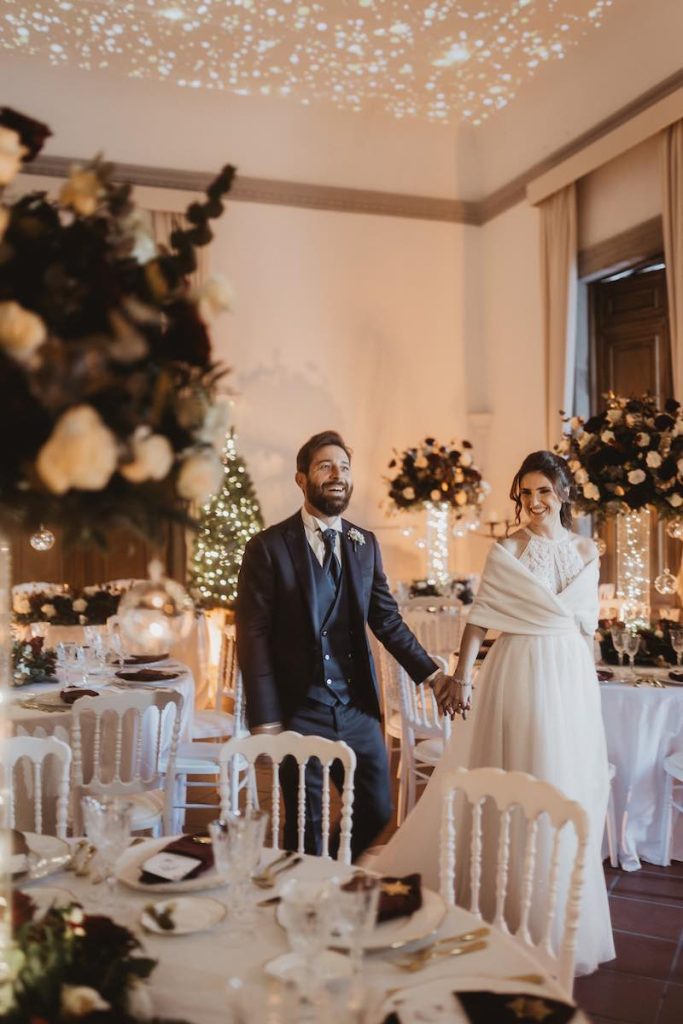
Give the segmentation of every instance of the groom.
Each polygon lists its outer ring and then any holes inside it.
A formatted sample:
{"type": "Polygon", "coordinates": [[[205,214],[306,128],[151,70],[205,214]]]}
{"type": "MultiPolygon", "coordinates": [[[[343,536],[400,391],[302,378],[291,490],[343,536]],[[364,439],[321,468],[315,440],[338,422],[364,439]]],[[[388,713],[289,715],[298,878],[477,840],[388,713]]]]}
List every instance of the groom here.
{"type": "MultiPolygon", "coordinates": [[[[236,612],[238,659],[243,676],[251,732],[279,732],[284,729],[346,741],[355,750],[357,761],[353,814],[352,855],[355,860],[387,825],[392,811],[388,767],[381,726],[377,682],[366,630],[367,625],[417,684],[429,679],[439,696],[450,684],[404,623],[386,581],[376,536],[340,518],[352,497],[351,452],[338,432],[325,431],[307,440],[297,455],[296,482],[304,494],[303,508],[284,521],[261,532],[248,543],[239,576],[236,612]]],[[[321,806],[322,776],[319,768],[308,767],[306,852],[321,852],[321,806]]],[[[281,773],[285,812],[285,848],[297,848],[297,766],[282,766],[281,773]]],[[[341,789],[343,773],[338,761],[331,772],[335,785],[341,789]]]]}

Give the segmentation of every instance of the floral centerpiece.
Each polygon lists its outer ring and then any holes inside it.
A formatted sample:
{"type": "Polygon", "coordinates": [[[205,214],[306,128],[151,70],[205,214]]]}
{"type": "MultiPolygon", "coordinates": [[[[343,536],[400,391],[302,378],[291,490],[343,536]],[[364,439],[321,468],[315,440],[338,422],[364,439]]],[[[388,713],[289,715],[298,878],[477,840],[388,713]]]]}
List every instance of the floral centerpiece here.
{"type": "Polygon", "coordinates": [[[446,504],[454,507],[457,515],[461,515],[465,509],[479,506],[490,491],[478,469],[474,466],[471,443],[465,440],[458,444],[452,441],[447,445],[441,445],[433,438],[428,437],[422,444],[407,449],[401,453],[396,452],[389,464],[389,469],[396,469],[395,475],[388,479],[390,500],[397,509],[423,508],[430,504],[446,504]]]}
{"type": "Polygon", "coordinates": [[[555,449],[567,459],[577,487],[577,507],[582,511],[603,518],[649,507],[658,511],[659,515],[668,518],[679,515],[683,500],[683,412],[678,401],[668,399],[661,410],[653,396],[645,395],[639,398],[619,397],[610,392],[605,397],[605,409],[586,420],[576,416],[566,421],[569,428],[555,449]]]}
{"type": "Polygon", "coordinates": [[[13,598],[13,621],[19,625],[27,625],[34,622],[46,622],[54,626],[58,625],[67,626],[104,625],[110,616],[116,615],[122,594],[121,589],[98,585],[92,585],[73,592],[62,588],[52,591],[16,592],[13,598]]]}
{"type": "Polygon", "coordinates": [[[14,642],[12,650],[12,665],[13,669],[11,685],[15,687],[22,686],[29,682],[39,680],[43,681],[55,677],[57,661],[55,649],[45,647],[43,637],[34,637],[26,640],[18,640],[14,642]]]}
{"type": "MultiPolygon", "coordinates": [[[[151,1020],[150,1001],[143,984],[156,966],[155,960],[139,955],[140,943],[130,931],[104,916],[85,914],[78,904],[60,908],[54,907],[41,916],[35,916],[35,905],[25,894],[14,892],[13,897],[13,921],[15,941],[9,962],[10,976],[0,987],[0,1015],[7,1024],[60,1024],[78,1019],[85,1024],[131,1024],[141,1020],[151,1020]]],[[[173,1024],[172,1020],[157,1020],[157,1024],[173,1024]]]]}
{"type": "Polygon", "coordinates": [[[32,532],[43,523],[63,525],[66,541],[96,541],[105,546],[108,529],[123,525],[156,539],[164,518],[186,519],[187,502],[204,502],[220,485],[223,469],[213,442],[223,443],[226,411],[216,401],[216,384],[225,371],[212,361],[207,321],[212,313],[229,305],[229,289],[214,279],[199,293],[192,293],[188,277],[196,268],[196,248],[211,241],[210,220],[220,216],[235,170],[227,165],[207,188],[205,200],[192,203],[185,214],[190,227],[174,229],[166,246],[156,246],[146,233],[127,184],[116,183],[113,166],[99,159],[73,169],[55,201],[38,191],[9,201],[4,189],[25,164],[34,159],[51,132],[47,127],[8,108],[0,108],[0,388],[4,397],[0,409],[0,523],[19,522],[32,532]]]}

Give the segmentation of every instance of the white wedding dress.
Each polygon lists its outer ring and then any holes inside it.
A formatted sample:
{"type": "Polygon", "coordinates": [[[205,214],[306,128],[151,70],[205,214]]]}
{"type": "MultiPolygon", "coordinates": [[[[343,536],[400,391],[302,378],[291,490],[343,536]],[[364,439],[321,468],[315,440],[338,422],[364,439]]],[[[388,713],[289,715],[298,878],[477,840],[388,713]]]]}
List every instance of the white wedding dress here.
{"type": "MultiPolygon", "coordinates": [[[[466,723],[456,718],[450,743],[417,805],[373,863],[373,868],[394,876],[420,870],[425,885],[439,889],[440,776],[462,765],[470,768],[491,766],[527,772],[552,784],[584,807],[591,821],[577,947],[576,974],[590,973],[601,963],[615,956],[601,856],[601,849],[609,787],[608,764],[599,690],[592,654],[593,631],[597,625],[598,559],[584,565],[573,534],[553,542],[527,531],[529,541],[519,560],[498,543],[491,549],[469,618],[470,623],[501,631],[476,678],[472,712],[466,723]]],[[[458,903],[461,899],[462,886],[458,883],[458,903]]]]}

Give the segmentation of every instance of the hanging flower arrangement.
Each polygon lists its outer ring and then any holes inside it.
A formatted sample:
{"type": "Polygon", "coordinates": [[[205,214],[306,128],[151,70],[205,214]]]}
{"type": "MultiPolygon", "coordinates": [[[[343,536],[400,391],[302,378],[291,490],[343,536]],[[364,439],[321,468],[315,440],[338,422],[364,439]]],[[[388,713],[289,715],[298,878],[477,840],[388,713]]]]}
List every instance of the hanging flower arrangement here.
{"type": "Polygon", "coordinates": [[[196,248],[211,241],[210,221],[220,216],[235,170],[227,165],[207,188],[205,200],[192,203],[185,214],[190,227],[173,231],[166,246],[156,246],[146,233],[128,184],[117,183],[113,166],[98,158],[72,171],[55,201],[39,191],[9,201],[4,190],[25,164],[34,159],[51,133],[48,127],[7,108],[0,108],[0,387],[3,397],[0,409],[0,523],[20,522],[31,532],[42,523],[63,524],[67,540],[106,542],[107,530],[122,524],[157,539],[163,519],[187,519],[186,504],[206,501],[221,483],[222,465],[213,441],[224,438],[226,417],[216,399],[216,384],[225,371],[212,360],[206,316],[227,304],[226,291],[210,281],[201,293],[192,293],[188,277],[196,268],[196,248]]]}
{"type": "Polygon", "coordinates": [[[576,485],[576,504],[579,510],[604,518],[646,508],[656,509],[663,518],[680,517],[683,504],[683,413],[677,400],[668,399],[660,409],[655,398],[649,395],[627,398],[609,393],[605,395],[605,408],[585,421],[579,416],[566,420],[568,428],[555,450],[566,458],[576,485]]]}
{"type": "Polygon", "coordinates": [[[479,507],[491,489],[473,462],[471,442],[464,440],[459,443],[452,441],[447,445],[442,445],[429,436],[420,446],[409,448],[400,453],[396,452],[389,464],[389,469],[395,470],[395,474],[387,480],[389,487],[389,498],[393,507],[400,510],[423,508],[430,504],[443,504],[454,507],[457,515],[462,515],[466,510],[479,507]]]}

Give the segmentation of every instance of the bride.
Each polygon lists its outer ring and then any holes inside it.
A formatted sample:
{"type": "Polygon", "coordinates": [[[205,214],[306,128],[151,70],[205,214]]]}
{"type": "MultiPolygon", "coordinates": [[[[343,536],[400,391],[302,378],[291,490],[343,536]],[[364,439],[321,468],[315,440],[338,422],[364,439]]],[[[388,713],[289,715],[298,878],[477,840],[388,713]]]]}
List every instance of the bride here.
{"type": "MultiPolygon", "coordinates": [[[[441,774],[462,765],[470,768],[490,766],[527,772],[552,784],[584,807],[590,819],[590,833],[577,946],[576,972],[584,975],[615,956],[601,856],[601,847],[609,788],[608,764],[592,644],[597,621],[598,556],[593,540],[571,533],[571,475],[563,459],[546,450],[529,454],[513,479],[510,495],[516,506],[516,523],[523,513],[527,524],[492,547],[463,634],[458,662],[449,691],[438,694],[442,710],[467,718],[472,706],[472,676],[476,657],[489,628],[501,631],[477,676],[477,706],[470,724],[457,726],[440,763],[416,807],[373,863],[375,869],[394,875],[420,870],[426,884],[438,889],[438,848],[441,774]],[[472,732],[468,757],[462,752],[464,733],[472,732]],[[434,838],[430,848],[423,841],[430,835],[434,838]]],[[[457,902],[464,902],[463,876],[461,859],[457,902]]]]}

